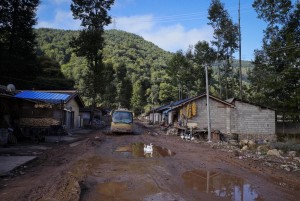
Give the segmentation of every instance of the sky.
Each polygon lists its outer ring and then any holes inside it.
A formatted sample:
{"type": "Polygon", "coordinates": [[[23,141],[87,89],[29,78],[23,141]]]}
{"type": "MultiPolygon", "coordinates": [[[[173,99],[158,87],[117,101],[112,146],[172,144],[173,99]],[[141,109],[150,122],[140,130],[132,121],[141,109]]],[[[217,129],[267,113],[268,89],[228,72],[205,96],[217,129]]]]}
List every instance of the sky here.
{"type": "MultiPolygon", "coordinates": [[[[208,24],[208,9],[210,4],[210,0],[116,0],[108,14],[113,17],[113,23],[105,28],[108,29],[116,29],[125,31],[136,34],[153,43],[159,47],[167,51],[174,52],[181,50],[185,52],[190,46],[194,45],[199,41],[205,40],[209,42],[213,40],[213,30],[208,24]]],[[[37,11],[37,23],[36,28],[51,28],[69,30],[81,30],[80,21],[74,20],[70,8],[71,0],[42,0],[37,11]]],[[[254,49],[261,49],[263,35],[263,31],[267,25],[261,20],[257,18],[257,14],[252,7],[253,0],[241,0],[241,16],[242,60],[254,60],[254,49]]],[[[224,4],[225,8],[234,22],[238,24],[238,0],[221,0],[224,4]]],[[[234,55],[238,60],[238,51],[234,55]]]]}

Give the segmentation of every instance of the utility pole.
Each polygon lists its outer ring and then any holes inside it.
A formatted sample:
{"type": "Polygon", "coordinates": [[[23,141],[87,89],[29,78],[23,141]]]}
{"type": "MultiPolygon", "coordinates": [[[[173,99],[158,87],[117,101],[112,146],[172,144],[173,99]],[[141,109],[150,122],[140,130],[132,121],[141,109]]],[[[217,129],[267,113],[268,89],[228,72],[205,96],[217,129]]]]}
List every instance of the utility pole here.
{"type": "Polygon", "coordinates": [[[240,85],[240,99],[242,99],[242,74],[241,59],[241,31],[240,16],[240,0],[238,2],[239,6],[238,4],[238,17],[239,33],[239,69],[240,85]]]}
{"type": "Polygon", "coordinates": [[[209,96],[209,91],[208,76],[208,68],[207,70],[208,66],[206,65],[205,64],[205,68],[206,82],[206,89],[207,105],[207,113],[208,129],[208,142],[211,142],[211,129],[210,114],[209,96]]]}

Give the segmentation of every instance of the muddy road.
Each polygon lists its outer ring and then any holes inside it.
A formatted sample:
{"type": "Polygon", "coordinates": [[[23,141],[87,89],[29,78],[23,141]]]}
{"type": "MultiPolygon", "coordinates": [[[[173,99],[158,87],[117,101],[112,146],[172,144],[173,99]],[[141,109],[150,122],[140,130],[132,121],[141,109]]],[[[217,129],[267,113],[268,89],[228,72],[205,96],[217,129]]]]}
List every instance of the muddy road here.
{"type": "Polygon", "coordinates": [[[298,172],[292,173],[286,173],[282,171],[262,166],[259,161],[247,160],[240,160],[231,152],[213,148],[209,143],[196,143],[183,140],[179,137],[165,135],[151,127],[143,127],[140,123],[135,125],[135,135],[111,135],[108,130],[95,131],[87,135],[80,141],[74,144],[59,144],[48,150],[35,161],[27,166],[25,175],[20,175],[9,178],[0,178],[0,200],[54,200],[65,201],[69,200],[96,201],[108,201],[112,200],[129,201],[168,201],[175,200],[180,201],[205,200],[258,201],[264,200],[277,201],[288,200],[292,201],[300,200],[300,177],[298,172]]]}

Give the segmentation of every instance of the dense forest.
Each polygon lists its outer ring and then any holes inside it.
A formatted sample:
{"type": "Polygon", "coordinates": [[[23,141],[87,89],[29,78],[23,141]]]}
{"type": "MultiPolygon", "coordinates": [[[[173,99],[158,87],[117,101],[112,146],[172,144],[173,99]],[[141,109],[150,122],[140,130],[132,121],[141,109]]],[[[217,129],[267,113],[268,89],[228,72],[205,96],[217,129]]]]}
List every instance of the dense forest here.
{"type": "MultiPolygon", "coordinates": [[[[114,30],[109,30],[104,33],[105,45],[103,50],[104,62],[111,64],[113,72],[113,79],[108,81],[110,83],[101,83],[104,85],[114,85],[116,93],[109,98],[117,97],[120,101],[115,103],[113,99],[106,101],[114,104],[108,106],[115,106],[130,107],[130,102],[132,95],[133,86],[138,84],[140,88],[141,92],[139,99],[143,105],[147,105],[147,98],[149,94],[149,90],[153,84],[159,85],[165,78],[165,70],[167,66],[166,62],[171,58],[172,54],[161,49],[152,43],[145,41],[142,37],[122,31],[114,30]]],[[[50,29],[37,29],[37,50],[40,60],[45,60],[48,64],[52,60],[52,70],[45,66],[41,66],[44,70],[55,72],[59,69],[69,81],[69,87],[73,80],[75,85],[71,87],[80,88],[80,83],[81,77],[86,71],[86,61],[72,53],[72,49],[69,44],[72,38],[78,36],[78,31],[70,31],[50,29]]],[[[50,86],[43,85],[43,87],[52,88],[57,82],[53,82],[50,86]]],[[[62,87],[58,85],[57,87],[62,87]]]]}
{"type": "MultiPolygon", "coordinates": [[[[108,30],[104,32],[105,45],[103,50],[104,62],[112,65],[114,71],[113,79],[108,83],[102,83],[105,85],[109,85],[113,84],[117,93],[107,98],[117,98],[114,102],[110,100],[105,102],[113,104],[108,106],[116,106],[130,107],[134,86],[140,91],[138,96],[135,97],[141,106],[140,110],[148,109],[152,106],[155,106],[177,100],[180,89],[171,82],[169,74],[165,71],[168,69],[168,63],[175,54],[163,50],[152,43],[145,40],[141,37],[134,34],[118,30],[108,30]]],[[[78,36],[78,31],[61,30],[53,29],[36,29],[37,39],[37,51],[43,72],[47,72],[49,76],[40,80],[40,88],[45,89],[54,89],[58,88],[63,89],[80,88],[80,77],[85,73],[86,67],[85,60],[76,56],[73,52],[69,44],[72,38],[78,36]],[[57,76],[61,71],[65,77],[57,76]],[[65,82],[69,84],[60,84],[65,82]],[[56,80],[52,80],[54,76],[56,80]]],[[[250,61],[242,61],[243,71],[243,78],[247,83],[247,73],[253,66],[250,61]]],[[[191,93],[180,97],[183,98],[193,95],[204,93],[203,89],[200,91],[191,93]]],[[[212,67],[213,76],[217,77],[217,68],[215,63],[212,67]]],[[[233,67],[237,69],[238,61],[233,60],[233,67]]]]}

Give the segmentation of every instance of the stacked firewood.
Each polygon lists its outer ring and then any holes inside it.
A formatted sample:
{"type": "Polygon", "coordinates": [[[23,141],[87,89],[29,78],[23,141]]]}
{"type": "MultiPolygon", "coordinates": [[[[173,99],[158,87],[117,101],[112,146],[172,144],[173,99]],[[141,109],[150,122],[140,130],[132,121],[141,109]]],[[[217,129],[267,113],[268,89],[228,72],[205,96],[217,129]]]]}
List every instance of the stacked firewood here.
{"type": "Polygon", "coordinates": [[[19,126],[23,126],[38,127],[48,127],[54,125],[59,125],[60,123],[61,122],[57,120],[52,118],[20,118],[19,122],[19,126]]]}

